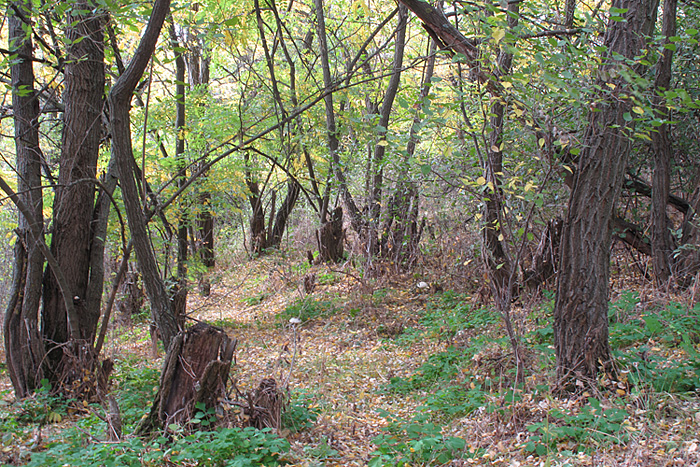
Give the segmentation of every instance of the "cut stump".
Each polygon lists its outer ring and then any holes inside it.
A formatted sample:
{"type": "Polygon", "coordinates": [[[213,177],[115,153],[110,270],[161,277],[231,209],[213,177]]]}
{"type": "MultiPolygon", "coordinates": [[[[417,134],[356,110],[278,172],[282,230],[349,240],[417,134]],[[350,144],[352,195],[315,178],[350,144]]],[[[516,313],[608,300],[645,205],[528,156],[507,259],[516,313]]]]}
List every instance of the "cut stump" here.
{"type": "Polygon", "coordinates": [[[193,418],[197,411],[197,407],[201,402],[208,409],[216,407],[219,402],[226,394],[226,385],[237,341],[230,339],[223,330],[204,323],[199,323],[176,336],[166,356],[161,376],[159,388],[148,416],[142,420],[137,429],[137,434],[146,435],[162,427],[167,427],[171,424],[185,425],[193,418]]]}

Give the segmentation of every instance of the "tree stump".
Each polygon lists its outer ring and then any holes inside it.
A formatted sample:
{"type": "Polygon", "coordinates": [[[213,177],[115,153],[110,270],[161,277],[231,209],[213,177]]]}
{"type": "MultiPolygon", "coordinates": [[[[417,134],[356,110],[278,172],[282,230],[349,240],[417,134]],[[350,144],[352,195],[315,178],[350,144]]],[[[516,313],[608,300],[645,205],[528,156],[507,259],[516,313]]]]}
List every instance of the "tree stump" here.
{"type": "Polygon", "coordinates": [[[198,404],[202,402],[207,409],[214,407],[225,394],[226,384],[237,340],[231,340],[223,330],[204,323],[198,323],[175,337],[166,356],[158,390],[149,414],[139,425],[136,431],[141,436],[161,427],[166,427],[173,423],[184,425],[188,423],[196,413],[198,404]]]}
{"type": "Polygon", "coordinates": [[[331,218],[328,222],[325,222],[317,232],[317,241],[319,249],[319,262],[338,262],[344,257],[344,240],[343,217],[343,212],[342,207],[338,206],[332,213],[331,218]]]}

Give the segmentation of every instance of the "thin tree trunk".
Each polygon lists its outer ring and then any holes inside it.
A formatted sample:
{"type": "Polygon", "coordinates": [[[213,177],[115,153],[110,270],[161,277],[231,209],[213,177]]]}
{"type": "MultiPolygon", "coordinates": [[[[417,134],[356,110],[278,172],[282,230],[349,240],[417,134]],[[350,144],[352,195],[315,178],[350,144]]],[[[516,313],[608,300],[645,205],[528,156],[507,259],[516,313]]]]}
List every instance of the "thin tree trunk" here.
{"type": "Polygon", "coordinates": [[[378,126],[380,129],[377,134],[378,142],[375,147],[371,161],[372,175],[368,203],[370,217],[368,223],[367,237],[368,247],[367,254],[371,256],[378,254],[380,249],[378,226],[381,215],[384,175],[384,159],[387,143],[386,138],[394,101],[400,85],[406,37],[407,14],[408,10],[405,5],[400,4],[399,9],[392,65],[392,73],[386,90],[383,99],[378,126]]]}
{"type": "Polygon", "coordinates": [[[118,164],[123,197],[138,263],[144,281],[151,306],[152,315],[164,344],[167,350],[180,329],[172,312],[168,294],[160,276],[146,228],[146,220],[139,199],[134,174],[134,159],[131,139],[130,116],[129,112],[131,99],[134,91],[150,60],[166,15],[169,10],[170,0],[156,0],[148,24],[137,49],[128,67],[114,85],[108,97],[112,138],[112,148],[118,164]]]}
{"type": "Polygon", "coordinates": [[[382,229],[382,235],[381,248],[384,256],[391,257],[396,264],[402,264],[407,267],[414,258],[420,239],[420,229],[418,225],[419,204],[420,200],[417,182],[413,181],[409,174],[410,165],[409,161],[414,155],[419,139],[418,133],[420,128],[421,120],[420,113],[423,107],[423,102],[429,97],[435,65],[437,45],[436,40],[431,40],[422,80],[421,90],[415,105],[415,113],[411,127],[405,153],[401,161],[394,192],[388,202],[382,229]]]}
{"type": "Polygon", "coordinates": [[[645,37],[653,25],[655,0],[615,0],[612,6],[620,10],[625,22],[610,20],[604,40],[608,52],[603,58],[598,75],[609,79],[599,83],[603,89],[612,89],[596,104],[596,111],[590,113],[588,126],[583,138],[583,147],[565,222],[560,249],[561,255],[554,312],[554,333],[557,378],[561,390],[575,390],[579,381],[585,385],[595,385],[599,367],[613,372],[608,337],[608,296],[610,251],[614,205],[620,191],[629,151],[631,123],[625,121],[624,114],[631,111],[631,102],[616,97],[630,87],[620,75],[618,68],[626,65],[612,56],[618,54],[631,60],[640,53],[645,44],[645,37]]]}
{"type": "MultiPolygon", "coordinates": [[[[8,370],[17,398],[26,397],[38,387],[43,376],[42,364],[45,353],[44,344],[39,331],[38,313],[40,303],[43,268],[43,257],[39,245],[33,239],[32,228],[43,232],[43,208],[41,184],[41,155],[39,143],[39,103],[34,87],[34,75],[32,62],[33,50],[31,34],[26,31],[23,21],[12,11],[8,11],[8,49],[19,55],[11,67],[12,100],[19,197],[32,213],[36,227],[29,224],[30,220],[20,212],[18,218],[17,239],[14,251],[14,270],[9,302],[5,314],[3,330],[8,370]]],[[[14,8],[24,12],[25,17],[31,18],[32,2],[18,1],[13,4],[14,8]]]]}
{"type": "MultiPolygon", "coordinates": [[[[651,243],[654,274],[656,286],[663,289],[667,287],[670,279],[673,247],[666,207],[670,189],[670,178],[672,151],[672,144],[670,140],[668,124],[664,123],[652,132],[652,150],[654,154],[654,166],[652,186],[652,224],[651,243]]],[[[671,83],[673,51],[664,47],[658,63],[655,84],[654,108],[659,118],[669,119],[669,109],[665,106],[664,99],[660,94],[669,89],[671,83]]],[[[664,43],[669,43],[671,37],[676,36],[676,12],[677,0],[665,0],[664,5],[662,32],[665,38],[664,43]]]]}
{"type": "MultiPolygon", "coordinates": [[[[171,15],[169,15],[171,20],[170,29],[170,36],[171,44],[175,53],[175,63],[176,67],[175,80],[175,98],[176,112],[175,125],[176,137],[175,156],[177,172],[177,182],[178,188],[183,188],[186,178],[185,141],[186,111],[185,105],[186,93],[185,81],[186,65],[179,43],[171,15]]],[[[172,297],[173,311],[179,326],[183,327],[186,308],[188,290],[187,275],[188,247],[188,226],[190,221],[188,208],[181,205],[181,214],[178,218],[177,237],[177,267],[176,271],[177,289],[172,297]]]]}

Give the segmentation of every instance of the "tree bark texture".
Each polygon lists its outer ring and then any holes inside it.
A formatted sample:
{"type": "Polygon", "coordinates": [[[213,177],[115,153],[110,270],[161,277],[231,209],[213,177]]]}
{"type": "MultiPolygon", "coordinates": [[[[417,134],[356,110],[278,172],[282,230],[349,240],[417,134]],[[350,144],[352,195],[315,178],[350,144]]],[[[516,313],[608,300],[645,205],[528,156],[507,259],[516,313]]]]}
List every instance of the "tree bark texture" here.
{"type": "MultiPolygon", "coordinates": [[[[171,14],[169,14],[171,23],[169,28],[171,45],[175,54],[175,104],[176,108],[175,125],[176,136],[175,155],[177,174],[177,184],[179,188],[183,188],[186,179],[187,165],[185,154],[186,100],[186,89],[185,85],[186,65],[182,50],[177,36],[171,14]]],[[[187,272],[188,250],[188,228],[190,221],[190,213],[188,207],[181,202],[177,228],[177,266],[176,271],[177,291],[178,297],[173,296],[173,312],[179,324],[183,320],[179,318],[185,316],[188,290],[187,272]]]]}
{"type": "Polygon", "coordinates": [[[344,243],[343,212],[342,207],[338,206],[332,213],[329,220],[323,223],[321,227],[317,232],[317,242],[319,249],[319,260],[323,262],[339,262],[344,257],[344,243]]]}
{"type": "Polygon", "coordinates": [[[112,150],[117,161],[124,203],[138,264],[142,275],[151,307],[151,312],[166,350],[180,330],[171,308],[169,297],[159,272],[146,228],[146,218],[141,208],[134,176],[134,158],[131,140],[130,117],[130,103],[133,93],[151,58],[166,15],[169,10],[170,0],[156,0],[146,29],[128,67],[115,83],[109,95],[110,121],[112,137],[112,150]]]}
{"type": "MultiPolygon", "coordinates": [[[[77,321],[68,317],[62,298],[60,287],[52,271],[48,268],[44,277],[42,328],[44,339],[59,344],[74,338],[93,343],[99,317],[99,309],[91,310],[87,308],[87,296],[90,276],[92,225],[95,201],[96,169],[101,135],[105,80],[104,65],[104,13],[90,0],[77,2],[68,12],[67,36],[69,43],[65,68],[65,89],[63,97],[65,103],[64,120],[58,184],[54,198],[51,249],[67,282],[77,314],[77,321]]],[[[49,353],[50,366],[55,368],[63,357],[63,352],[58,349],[49,353]]]]}
{"type": "Polygon", "coordinates": [[[379,140],[374,149],[374,153],[371,162],[372,172],[371,187],[368,200],[369,214],[367,237],[368,248],[367,253],[372,256],[380,252],[379,235],[379,224],[381,216],[382,202],[384,187],[384,160],[387,144],[386,137],[394,101],[400,85],[406,39],[406,30],[408,11],[406,5],[400,4],[399,9],[394,48],[394,54],[392,64],[392,73],[384,95],[380,112],[378,125],[379,129],[377,136],[379,140]]]}
{"type": "Polygon", "coordinates": [[[4,318],[4,339],[8,370],[16,396],[20,398],[26,397],[38,387],[43,376],[42,365],[45,353],[44,345],[40,333],[38,320],[43,269],[43,254],[32,234],[33,229],[43,234],[43,208],[41,184],[41,155],[39,143],[39,106],[38,97],[34,89],[34,74],[31,58],[33,54],[31,35],[25,29],[23,21],[12,9],[17,8],[27,18],[31,18],[31,1],[16,1],[9,9],[7,17],[9,29],[8,34],[9,49],[18,55],[10,70],[11,78],[15,145],[18,177],[17,184],[19,198],[33,214],[31,222],[21,211],[18,217],[17,239],[14,249],[13,275],[8,303],[4,318]],[[38,225],[29,225],[33,221],[38,225]]]}
{"type": "Polygon", "coordinates": [[[615,0],[612,6],[621,9],[624,22],[609,20],[604,40],[608,52],[603,58],[599,71],[599,83],[603,89],[611,89],[598,102],[589,116],[589,122],[583,138],[584,148],[581,155],[562,235],[561,254],[553,323],[556,354],[556,369],[559,386],[562,390],[573,390],[577,379],[587,385],[594,385],[599,368],[612,369],[608,335],[608,301],[609,267],[614,205],[620,191],[629,151],[631,124],[625,121],[623,115],[631,110],[631,100],[618,98],[627,92],[629,85],[620,75],[620,67],[625,67],[624,62],[615,60],[612,54],[619,54],[632,61],[645,45],[645,36],[653,25],[653,10],[657,4],[652,0],[615,0]]]}
{"type": "Polygon", "coordinates": [[[149,414],[141,423],[137,429],[137,433],[144,434],[149,433],[155,429],[175,423],[186,424],[196,413],[198,403],[202,403],[208,408],[216,407],[220,399],[225,396],[225,389],[236,343],[228,337],[224,331],[203,323],[198,323],[176,337],[166,357],[158,391],[149,414]]]}
{"type": "MultiPolygon", "coordinates": [[[[670,189],[670,179],[672,152],[672,145],[669,135],[669,125],[665,123],[651,133],[652,141],[652,150],[654,154],[654,166],[652,186],[652,221],[651,244],[654,275],[656,286],[663,289],[668,285],[671,274],[673,246],[673,241],[670,230],[671,225],[667,214],[666,207],[670,189]]],[[[669,119],[669,109],[665,106],[663,92],[669,89],[671,83],[673,50],[664,48],[657,64],[657,70],[655,82],[655,90],[657,94],[653,100],[654,108],[659,118],[669,119]]],[[[665,38],[664,43],[670,43],[670,38],[676,35],[676,14],[677,0],[664,0],[664,7],[662,33],[665,38]]]]}

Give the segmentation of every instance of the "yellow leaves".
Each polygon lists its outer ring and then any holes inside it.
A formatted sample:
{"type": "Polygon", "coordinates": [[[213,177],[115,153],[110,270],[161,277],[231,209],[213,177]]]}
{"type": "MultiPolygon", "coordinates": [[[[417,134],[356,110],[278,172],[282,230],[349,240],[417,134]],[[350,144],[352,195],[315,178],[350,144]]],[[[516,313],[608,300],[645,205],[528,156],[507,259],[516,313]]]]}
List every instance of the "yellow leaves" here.
{"type": "Polygon", "coordinates": [[[478,186],[482,186],[486,184],[486,179],[482,176],[481,176],[477,178],[476,182],[478,186]]]}
{"type": "Polygon", "coordinates": [[[388,141],[385,139],[381,140],[377,143],[378,146],[385,147],[389,145],[388,141]]]}
{"type": "Polygon", "coordinates": [[[494,28],[492,32],[492,36],[495,42],[498,43],[505,37],[505,29],[501,28],[494,28]]]}

